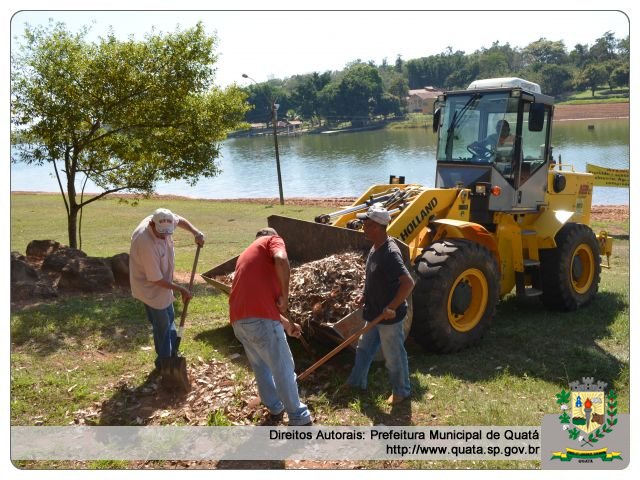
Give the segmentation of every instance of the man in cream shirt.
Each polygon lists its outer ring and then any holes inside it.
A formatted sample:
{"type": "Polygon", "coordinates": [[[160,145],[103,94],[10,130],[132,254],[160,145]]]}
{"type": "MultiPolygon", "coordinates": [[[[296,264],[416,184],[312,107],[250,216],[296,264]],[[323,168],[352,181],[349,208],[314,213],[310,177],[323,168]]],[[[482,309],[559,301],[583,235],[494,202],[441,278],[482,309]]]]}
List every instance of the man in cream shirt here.
{"type": "Polygon", "coordinates": [[[173,282],[174,264],[174,247],[172,235],[176,227],[180,227],[193,233],[197,245],[203,246],[205,238],[203,233],[193,226],[189,221],[167,209],[159,208],[151,215],[147,217],[137,226],[132,235],[129,261],[130,279],[132,295],[143,303],[149,320],[153,328],[154,343],[157,356],[155,362],[156,368],[160,368],[160,359],[171,357],[174,352],[177,336],[174,318],[173,291],[181,292],[183,302],[192,297],[192,293],[184,287],[173,282]]]}

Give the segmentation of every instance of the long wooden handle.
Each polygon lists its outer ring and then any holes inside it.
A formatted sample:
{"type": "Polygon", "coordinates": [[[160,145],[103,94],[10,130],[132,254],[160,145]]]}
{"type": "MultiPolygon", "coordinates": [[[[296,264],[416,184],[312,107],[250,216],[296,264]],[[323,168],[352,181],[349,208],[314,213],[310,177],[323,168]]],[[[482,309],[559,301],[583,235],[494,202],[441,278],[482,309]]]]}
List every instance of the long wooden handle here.
{"type": "Polygon", "coordinates": [[[308,368],[296,378],[298,381],[302,381],[317,369],[349,345],[361,335],[369,331],[384,319],[382,313],[360,330],[354,333],[332,350],[308,368]]]}
{"type": "MultiPolygon", "coordinates": [[[[191,274],[189,286],[189,291],[192,292],[194,281],[196,271],[200,252],[202,246],[198,245],[195,256],[191,274]]],[[[188,306],[191,299],[185,301],[182,311],[181,320],[179,326],[181,329],[184,325],[186,320],[188,306]]]]}

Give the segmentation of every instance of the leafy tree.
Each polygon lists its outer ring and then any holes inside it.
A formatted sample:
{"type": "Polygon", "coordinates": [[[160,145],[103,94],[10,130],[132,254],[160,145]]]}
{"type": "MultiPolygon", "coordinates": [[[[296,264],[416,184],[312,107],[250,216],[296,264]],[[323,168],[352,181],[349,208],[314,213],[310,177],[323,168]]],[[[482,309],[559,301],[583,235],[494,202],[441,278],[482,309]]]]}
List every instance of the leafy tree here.
{"type": "Polygon", "coordinates": [[[593,65],[588,65],[578,73],[575,83],[576,88],[581,89],[589,88],[592,92],[592,96],[595,96],[595,91],[597,87],[608,80],[609,76],[607,71],[603,66],[591,64],[593,65]]]}
{"type": "Polygon", "coordinates": [[[342,116],[346,119],[360,123],[366,123],[373,108],[379,99],[383,92],[383,82],[376,68],[368,64],[359,63],[349,67],[344,76],[338,84],[336,101],[338,101],[336,108],[338,115],[342,116]]]}
{"type": "Polygon", "coordinates": [[[501,77],[508,76],[510,72],[507,59],[501,52],[493,50],[484,53],[479,57],[480,77],[482,78],[501,77]]]}
{"type": "Polygon", "coordinates": [[[445,87],[449,89],[454,89],[458,88],[461,89],[465,88],[473,81],[480,78],[480,69],[479,64],[476,60],[472,62],[468,62],[467,66],[453,72],[445,79],[445,87]]]}
{"type": "Polygon", "coordinates": [[[459,51],[453,52],[449,47],[446,52],[428,57],[424,57],[407,61],[406,64],[409,86],[413,89],[423,88],[426,86],[448,87],[446,80],[451,74],[462,69],[467,65],[468,61],[463,52],[459,51]]]}
{"type": "Polygon", "coordinates": [[[556,96],[571,89],[572,73],[569,67],[552,64],[546,64],[541,66],[537,72],[536,81],[540,84],[542,91],[546,94],[556,96]]]}
{"type": "Polygon", "coordinates": [[[400,99],[402,105],[404,103],[404,99],[408,96],[409,90],[409,86],[407,81],[402,75],[396,75],[391,78],[388,86],[386,90],[390,94],[400,99]]]}
{"type": "Polygon", "coordinates": [[[312,119],[319,116],[320,105],[319,92],[330,82],[331,78],[330,72],[326,72],[320,75],[317,71],[311,74],[302,76],[292,95],[292,102],[297,112],[305,119],[312,119]]]}
{"type": "Polygon", "coordinates": [[[245,96],[235,85],[223,90],[213,87],[216,37],[207,35],[202,25],[168,34],[149,33],[143,41],[119,41],[112,33],[94,43],[86,42],[87,27],[76,34],[69,32],[64,24],[51,24],[47,27],[26,27],[20,51],[12,59],[11,121],[24,142],[16,146],[19,155],[11,161],[41,165],[49,162],[55,173],[67,213],[69,245],[77,248],[78,216],[84,207],[108,194],[121,191],[150,195],[159,181],[184,180],[194,185],[200,177],[212,177],[220,172],[215,160],[219,155],[221,142],[229,131],[240,126],[246,107],[245,96]],[[87,179],[103,190],[89,199],[83,195],[87,179]]]}
{"type": "Polygon", "coordinates": [[[403,73],[404,62],[402,58],[402,55],[398,54],[394,65],[394,68],[397,73],[403,73]]]}
{"type": "MultiPolygon", "coordinates": [[[[292,109],[293,105],[291,98],[291,94],[288,89],[295,83],[295,79],[292,77],[283,80],[277,79],[269,80],[267,83],[273,87],[273,96],[271,100],[278,105],[278,112],[286,112],[292,109]]],[[[278,118],[280,118],[279,114],[278,118]]]]}
{"type": "Polygon", "coordinates": [[[540,38],[540,39],[527,45],[522,52],[526,65],[537,64],[544,64],[548,65],[553,64],[560,65],[566,62],[567,58],[566,50],[563,41],[550,41],[544,38],[540,38]]]}
{"type": "MultiPolygon", "coordinates": [[[[300,81],[296,76],[285,80],[275,79],[271,79],[266,82],[249,84],[244,90],[248,96],[247,102],[250,106],[250,110],[245,115],[245,121],[252,123],[262,123],[271,124],[273,119],[272,108],[272,104],[277,104],[277,112],[288,112],[283,116],[289,116],[290,111],[295,111],[295,106],[288,89],[300,81]]],[[[281,119],[283,115],[278,113],[278,119],[281,119]]]]}
{"type": "Polygon", "coordinates": [[[400,98],[389,93],[384,92],[380,97],[376,103],[374,113],[378,115],[382,115],[386,119],[387,116],[392,115],[401,115],[401,102],[400,98]]]}
{"type": "Polygon", "coordinates": [[[263,123],[270,124],[272,120],[272,114],[271,109],[272,101],[277,97],[276,88],[271,84],[267,82],[249,85],[246,89],[247,96],[247,103],[252,107],[245,115],[245,120],[250,123],[263,123]]]}
{"type": "Polygon", "coordinates": [[[628,86],[630,81],[630,70],[628,62],[624,62],[615,67],[611,73],[609,77],[609,82],[613,87],[617,86],[619,87],[624,86],[628,86]]]}
{"type": "Polygon", "coordinates": [[[508,43],[503,45],[496,41],[487,49],[484,48],[474,53],[472,60],[477,61],[479,65],[481,78],[496,77],[513,75],[524,67],[522,56],[520,51],[511,47],[508,43]]]}
{"type": "Polygon", "coordinates": [[[327,122],[331,124],[337,119],[339,107],[339,103],[338,98],[339,94],[338,89],[338,83],[334,81],[324,86],[318,94],[318,111],[321,116],[324,117],[327,122]]]}
{"type": "Polygon", "coordinates": [[[602,37],[598,38],[593,46],[589,50],[590,56],[592,62],[605,62],[616,58],[617,41],[611,31],[607,31],[602,37]]]}
{"type": "Polygon", "coordinates": [[[610,91],[611,90],[615,87],[612,81],[612,77],[611,75],[614,70],[620,63],[620,62],[613,60],[612,60],[604,62],[598,64],[606,71],[607,77],[605,81],[608,83],[610,91]]]}
{"type": "Polygon", "coordinates": [[[569,54],[569,59],[572,64],[581,69],[590,61],[590,56],[589,52],[588,45],[584,44],[576,44],[573,49],[569,54]]]}
{"type": "Polygon", "coordinates": [[[628,34],[627,37],[623,39],[618,40],[617,47],[618,56],[619,56],[621,60],[629,61],[630,57],[630,39],[628,34]]]}

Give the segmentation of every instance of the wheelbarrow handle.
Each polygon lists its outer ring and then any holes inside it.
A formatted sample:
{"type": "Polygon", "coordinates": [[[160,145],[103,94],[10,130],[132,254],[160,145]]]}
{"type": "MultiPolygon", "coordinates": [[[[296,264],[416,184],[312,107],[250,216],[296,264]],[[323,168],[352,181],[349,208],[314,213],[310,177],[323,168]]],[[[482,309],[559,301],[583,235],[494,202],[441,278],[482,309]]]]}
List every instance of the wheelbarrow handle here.
{"type": "Polygon", "coordinates": [[[296,378],[299,382],[306,378],[318,368],[324,364],[338,353],[344,349],[363,334],[369,331],[382,321],[384,318],[382,314],[380,315],[370,322],[369,322],[361,329],[354,333],[332,350],[308,368],[296,378]]]}

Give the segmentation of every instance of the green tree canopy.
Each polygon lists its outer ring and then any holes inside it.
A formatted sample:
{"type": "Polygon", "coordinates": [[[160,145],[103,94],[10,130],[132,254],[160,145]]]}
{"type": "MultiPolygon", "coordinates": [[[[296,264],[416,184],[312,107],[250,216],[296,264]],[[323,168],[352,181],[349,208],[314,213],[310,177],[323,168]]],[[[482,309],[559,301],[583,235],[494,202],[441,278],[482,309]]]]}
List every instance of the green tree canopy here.
{"type": "Polygon", "coordinates": [[[368,64],[358,63],[349,67],[344,76],[340,81],[337,88],[336,109],[339,116],[342,116],[349,120],[355,120],[359,123],[366,123],[370,114],[379,100],[383,92],[383,82],[376,68],[368,64]]]}
{"type": "Polygon", "coordinates": [[[272,120],[272,103],[276,100],[278,93],[277,88],[273,83],[266,82],[249,85],[246,89],[248,95],[247,102],[254,107],[246,113],[245,118],[247,122],[254,123],[264,123],[269,124],[272,120]]]}
{"type": "Polygon", "coordinates": [[[624,86],[628,86],[630,81],[630,70],[628,62],[623,62],[614,68],[609,77],[609,82],[612,86],[616,86],[620,87],[624,86]]]}
{"type": "Polygon", "coordinates": [[[618,43],[612,32],[608,31],[601,37],[596,40],[595,44],[591,47],[589,51],[592,61],[597,62],[604,62],[615,59],[617,50],[618,43]]]}
{"type": "Polygon", "coordinates": [[[543,64],[547,65],[552,64],[560,65],[566,63],[567,55],[563,41],[550,41],[544,38],[540,38],[540,39],[527,45],[522,51],[526,64],[543,64]]]}
{"type": "Polygon", "coordinates": [[[569,67],[552,64],[547,64],[540,67],[537,72],[533,74],[531,78],[535,80],[540,84],[542,91],[549,95],[558,95],[566,91],[571,89],[572,74],[569,67]]]}
{"type": "Polygon", "coordinates": [[[595,92],[596,88],[609,80],[609,74],[605,68],[601,65],[591,64],[581,70],[575,80],[575,86],[580,89],[589,88],[592,92],[592,96],[595,96],[595,92]]]}
{"type": "Polygon", "coordinates": [[[317,71],[310,74],[302,76],[292,95],[292,100],[296,107],[296,111],[304,118],[313,119],[319,115],[320,105],[319,92],[330,82],[331,78],[330,72],[326,72],[320,75],[317,71]]]}
{"type": "Polygon", "coordinates": [[[121,191],[150,195],[159,181],[184,180],[194,185],[200,177],[212,177],[220,172],[215,160],[219,157],[220,143],[229,131],[240,126],[247,107],[244,93],[234,85],[222,91],[213,85],[216,37],[206,34],[201,23],[190,29],[167,34],[157,33],[148,34],[143,41],[118,40],[113,33],[90,44],[86,39],[87,28],[74,35],[61,23],[42,27],[26,27],[20,51],[12,60],[12,97],[11,114],[14,131],[25,141],[17,145],[18,155],[11,160],[40,165],[50,163],[55,172],[67,212],[69,245],[77,247],[78,215],[83,207],[108,194],[121,191]],[[84,198],[83,185],[89,179],[103,191],[95,196],[84,198]]]}

